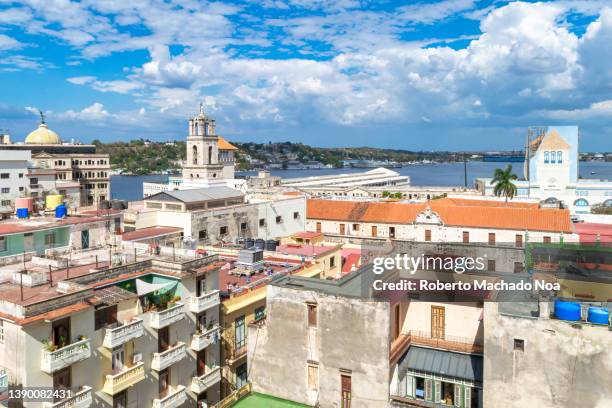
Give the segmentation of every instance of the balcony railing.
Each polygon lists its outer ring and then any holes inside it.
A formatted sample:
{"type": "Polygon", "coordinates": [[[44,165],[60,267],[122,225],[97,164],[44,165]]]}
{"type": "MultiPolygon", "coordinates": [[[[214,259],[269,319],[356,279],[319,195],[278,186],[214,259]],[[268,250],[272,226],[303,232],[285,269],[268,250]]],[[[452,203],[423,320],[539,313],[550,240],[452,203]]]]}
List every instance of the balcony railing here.
{"type": "Polygon", "coordinates": [[[160,371],[172,365],[186,357],[186,348],[185,343],[179,342],[174,346],[163,352],[159,353],[153,353],[153,359],[152,357],[151,367],[153,370],[160,371]]]}
{"type": "Polygon", "coordinates": [[[483,353],[483,346],[481,341],[464,337],[445,335],[444,338],[433,338],[429,332],[419,331],[409,331],[408,335],[410,339],[410,343],[416,345],[421,345],[429,347],[461,352],[472,353],[483,353]]]}
{"type": "Polygon", "coordinates": [[[89,339],[85,339],[61,348],[54,351],[42,350],[41,361],[41,370],[50,374],[67,367],[75,363],[86,359],[91,356],[91,345],[89,339]]]}
{"type": "Polygon", "coordinates": [[[85,386],[80,390],[73,393],[71,397],[60,401],[55,403],[46,403],[43,405],[47,408],[86,408],[91,406],[93,402],[92,394],[92,390],[90,386],[85,386]]]}
{"type": "Polygon", "coordinates": [[[197,333],[192,336],[192,340],[190,346],[192,350],[196,351],[200,351],[212,344],[217,342],[219,338],[219,332],[220,330],[218,326],[216,326],[203,333],[197,334],[197,333]]]}
{"type": "Polygon", "coordinates": [[[171,324],[181,320],[184,318],[184,303],[176,303],[176,305],[165,310],[161,311],[157,311],[151,312],[150,319],[150,324],[152,328],[156,329],[160,329],[168,326],[171,324]]]}
{"type": "Polygon", "coordinates": [[[214,366],[216,367],[211,368],[204,374],[200,376],[192,377],[191,390],[193,393],[199,394],[205,391],[221,380],[221,372],[219,366],[214,366]]]}
{"type": "Polygon", "coordinates": [[[198,297],[191,297],[189,301],[189,307],[191,312],[196,313],[200,313],[220,304],[220,299],[219,290],[214,290],[198,297]]]}
{"type": "Polygon", "coordinates": [[[103,345],[108,348],[115,348],[133,339],[140,337],[144,334],[144,328],[142,319],[133,319],[132,321],[119,327],[110,329],[106,329],[103,345]]]}
{"type": "Polygon", "coordinates": [[[153,402],[152,408],[172,408],[181,407],[185,403],[187,399],[186,388],[180,384],[177,388],[171,389],[166,397],[159,399],[154,399],[153,402]]]}
{"type": "Polygon", "coordinates": [[[227,356],[228,362],[229,364],[233,364],[247,355],[247,346],[245,341],[242,345],[238,346],[234,344],[232,344],[233,347],[228,350],[227,351],[227,356]]]}
{"type": "Polygon", "coordinates": [[[145,379],[144,362],[139,362],[133,366],[125,369],[119,373],[106,375],[106,379],[103,388],[103,392],[110,395],[114,395],[145,379]]]}

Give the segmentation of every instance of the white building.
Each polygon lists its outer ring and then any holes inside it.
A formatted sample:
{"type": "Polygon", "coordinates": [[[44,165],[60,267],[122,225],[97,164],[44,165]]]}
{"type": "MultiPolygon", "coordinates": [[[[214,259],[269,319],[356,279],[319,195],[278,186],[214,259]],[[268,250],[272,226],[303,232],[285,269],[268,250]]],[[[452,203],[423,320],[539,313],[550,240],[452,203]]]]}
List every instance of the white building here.
{"type": "Polygon", "coordinates": [[[15,211],[14,206],[14,202],[15,198],[24,196],[28,180],[27,175],[31,160],[31,151],[8,151],[0,150],[0,212],[4,215],[9,215],[15,211]]]}
{"type": "Polygon", "coordinates": [[[144,198],[163,191],[193,189],[211,187],[228,187],[246,192],[246,180],[234,179],[234,166],[235,162],[234,153],[237,148],[215,133],[215,120],[205,115],[201,104],[199,114],[189,120],[188,133],[186,148],[186,160],[183,164],[182,177],[170,177],[168,184],[156,183],[143,183],[143,192],[144,198]]]}
{"type": "MultiPolygon", "coordinates": [[[[553,199],[561,201],[574,213],[589,213],[592,205],[601,204],[612,206],[612,181],[604,180],[579,178],[579,158],[578,153],[579,131],[577,126],[550,126],[541,128],[530,128],[529,132],[535,136],[530,140],[525,165],[525,179],[514,182],[517,188],[517,197],[521,198],[526,197],[542,200],[553,199]]],[[[494,186],[489,178],[483,178],[475,180],[476,188],[484,195],[493,195],[494,186]]]]}
{"type": "Polygon", "coordinates": [[[283,180],[282,185],[286,187],[292,187],[301,189],[318,188],[328,188],[336,190],[340,188],[365,187],[397,187],[410,185],[410,177],[401,175],[397,172],[382,167],[360,173],[350,173],[289,179],[283,180]]]}

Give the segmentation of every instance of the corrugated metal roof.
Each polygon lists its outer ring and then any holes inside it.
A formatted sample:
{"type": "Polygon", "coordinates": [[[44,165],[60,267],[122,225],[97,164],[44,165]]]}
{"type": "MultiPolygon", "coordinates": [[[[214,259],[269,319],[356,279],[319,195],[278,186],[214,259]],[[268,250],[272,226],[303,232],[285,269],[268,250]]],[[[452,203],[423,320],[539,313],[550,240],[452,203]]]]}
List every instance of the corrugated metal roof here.
{"type": "Polygon", "coordinates": [[[482,382],[483,378],[483,356],[466,354],[420,347],[412,346],[402,358],[399,362],[399,369],[400,373],[404,372],[409,369],[449,377],[465,379],[471,381],[482,382]]]}
{"type": "Polygon", "coordinates": [[[164,195],[174,199],[185,203],[206,201],[231,198],[241,197],[244,195],[239,191],[228,187],[220,186],[218,187],[214,187],[195,189],[191,189],[167,191],[161,192],[144,199],[147,200],[153,200],[164,201],[164,195]]]}

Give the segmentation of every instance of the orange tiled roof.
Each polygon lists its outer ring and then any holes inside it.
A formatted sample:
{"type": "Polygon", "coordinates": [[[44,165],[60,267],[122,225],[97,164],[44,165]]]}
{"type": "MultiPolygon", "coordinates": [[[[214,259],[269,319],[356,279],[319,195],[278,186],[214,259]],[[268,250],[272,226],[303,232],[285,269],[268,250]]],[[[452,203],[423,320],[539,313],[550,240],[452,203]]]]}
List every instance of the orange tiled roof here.
{"type": "Polygon", "coordinates": [[[494,200],[484,200],[472,199],[456,198],[446,197],[429,202],[431,203],[452,205],[459,206],[478,206],[501,207],[506,207],[539,208],[539,204],[536,202],[518,202],[510,201],[506,203],[505,201],[494,200]]]}
{"type": "Polygon", "coordinates": [[[413,223],[418,215],[429,205],[434,212],[438,214],[445,225],[485,228],[562,232],[573,232],[569,211],[565,209],[541,209],[529,204],[514,203],[507,206],[499,202],[480,200],[470,200],[451,199],[447,200],[435,200],[428,203],[416,203],[362,202],[323,200],[307,200],[307,218],[312,219],[330,220],[352,222],[352,221],[377,223],[406,224],[413,223]]]}
{"type": "Polygon", "coordinates": [[[218,137],[218,149],[223,150],[237,150],[239,149],[221,137],[218,137]]]}
{"type": "Polygon", "coordinates": [[[569,144],[561,137],[557,131],[553,129],[550,133],[548,133],[538,148],[544,150],[551,149],[564,149],[566,150],[570,149],[569,144]]]}

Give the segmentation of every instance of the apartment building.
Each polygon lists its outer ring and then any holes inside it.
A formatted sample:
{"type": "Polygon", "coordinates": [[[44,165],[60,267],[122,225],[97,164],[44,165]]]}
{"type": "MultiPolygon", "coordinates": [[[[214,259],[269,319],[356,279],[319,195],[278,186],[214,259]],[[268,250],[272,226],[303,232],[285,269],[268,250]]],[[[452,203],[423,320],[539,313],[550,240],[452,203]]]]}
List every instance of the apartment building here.
{"type": "Polygon", "coordinates": [[[141,203],[131,204],[126,214],[126,226],[129,230],[153,227],[175,227],[182,228],[184,238],[195,245],[206,245],[243,238],[277,239],[305,229],[306,198],[300,195],[245,195],[236,189],[220,186],[214,187],[161,192],[145,198],[141,203]]]}
{"type": "Polygon", "coordinates": [[[41,122],[37,128],[28,134],[23,143],[14,143],[0,144],[0,151],[5,152],[10,155],[30,151],[32,172],[28,175],[29,181],[22,196],[43,197],[49,193],[62,194],[70,200],[70,205],[75,207],[86,206],[97,206],[101,201],[110,200],[110,160],[109,155],[96,153],[96,146],[74,143],[63,142],[59,135],[49,128],[41,114],[41,122]],[[49,179],[56,184],[40,182],[44,179],[49,179]]]}
{"type": "MultiPolygon", "coordinates": [[[[28,270],[21,278],[0,284],[0,366],[12,387],[48,387],[72,391],[69,397],[47,403],[50,407],[146,407],[163,408],[209,406],[220,400],[219,307],[218,272],[223,263],[215,256],[199,256],[192,252],[176,258],[163,255],[113,267],[86,265],[54,270],[51,277],[42,270],[28,270]],[[35,274],[43,279],[22,279],[35,274]]],[[[39,407],[38,403],[24,402],[25,407],[39,407]]]]}
{"type": "Polygon", "coordinates": [[[419,242],[477,243],[490,245],[523,247],[526,242],[577,242],[579,238],[572,225],[569,211],[564,209],[542,208],[535,203],[521,203],[451,198],[444,198],[423,203],[343,201],[308,199],[306,230],[318,232],[346,241],[358,242],[362,239],[371,239],[419,242]]]}
{"type": "Polygon", "coordinates": [[[0,169],[2,169],[0,173],[0,213],[4,217],[10,216],[15,210],[13,205],[15,198],[21,197],[25,192],[27,184],[27,175],[31,160],[31,152],[27,151],[13,152],[9,152],[0,150],[0,169]]]}

